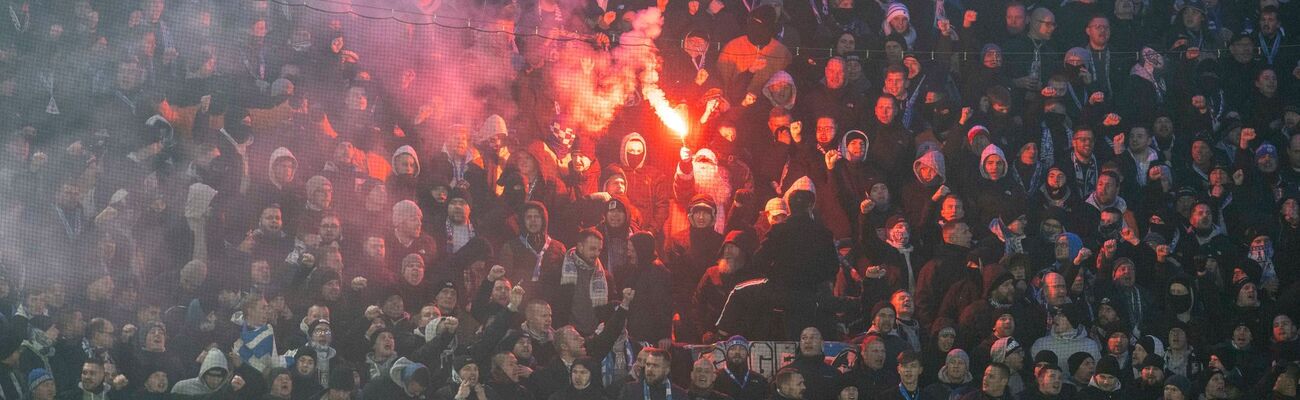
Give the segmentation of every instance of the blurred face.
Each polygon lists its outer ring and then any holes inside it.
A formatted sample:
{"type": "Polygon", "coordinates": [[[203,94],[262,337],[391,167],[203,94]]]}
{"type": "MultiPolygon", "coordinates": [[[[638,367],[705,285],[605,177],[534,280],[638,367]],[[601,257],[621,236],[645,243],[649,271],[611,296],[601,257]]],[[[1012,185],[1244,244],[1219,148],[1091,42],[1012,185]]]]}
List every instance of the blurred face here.
{"type": "Polygon", "coordinates": [[[1155,385],[1160,383],[1165,379],[1163,369],[1153,366],[1145,366],[1141,372],[1141,377],[1144,382],[1149,385],[1155,385]]]}
{"type": "Polygon", "coordinates": [[[298,356],[294,365],[294,369],[298,371],[298,375],[306,376],[311,374],[316,373],[316,357],[298,356]]]}
{"type": "Polygon", "coordinates": [[[904,72],[891,72],[886,74],[883,90],[884,92],[897,98],[902,96],[907,82],[904,72]]]}
{"type": "Polygon", "coordinates": [[[1099,374],[1095,376],[1098,385],[1102,388],[1107,389],[1113,388],[1119,383],[1119,379],[1116,376],[1108,374],[1099,374]]]}
{"type": "Polygon", "coordinates": [[[1082,382],[1087,382],[1093,375],[1095,371],[1095,361],[1091,357],[1084,359],[1074,376],[1074,380],[1082,382]]]}
{"type": "Polygon", "coordinates": [[[994,69],[1000,68],[1002,66],[1003,58],[1001,51],[988,51],[983,54],[983,58],[982,63],[985,68],[994,69]]]}
{"type": "Polygon", "coordinates": [[[1041,38],[1050,38],[1056,28],[1056,20],[1054,15],[1049,13],[1036,18],[1036,29],[1035,34],[1041,38]]]}
{"type": "Polygon", "coordinates": [[[472,363],[464,365],[460,370],[459,374],[463,382],[469,383],[471,385],[477,385],[479,380],[479,369],[477,365],[472,363]]]}
{"type": "Polygon", "coordinates": [[[1024,31],[1027,25],[1026,10],[1023,6],[1020,5],[1008,7],[1006,11],[1005,25],[1008,33],[1014,34],[1018,34],[1024,31]]]}
{"type": "Polygon", "coordinates": [[[590,236],[580,242],[577,249],[578,250],[578,254],[588,260],[594,260],[599,256],[602,245],[602,239],[593,236],[590,236]]]}
{"type": "Polygon", "coordinates": [[[831,89],[838,89],[842,87],[845,81],[844,70],[844,62],[838,58],[834,58],[829,60],[825,68],[825,76],[827,87],[831,89]]]}
{"type": "Polygon", "coordinates": [[[377,237],[369,237],[366,241],[364,249],[365,252],[368,257],[381,259],[385,257],[386,253],[385,238],[377,237]]]}
{"type": "Polygon", "coordinates": [[[884,48],[886,53],[887,60],[892,63],[902,63],[904,49],[902,44],[896,41],[892,40],[885,42],[884,48]]]}
{"type": "Polygon", "coordinates": [[[1062,375],[1061,371],[1055,370],[1048,370],[1038,374],[1038,387],[1041,393],[1049,395],[1055,395],[1060,393],[1062,382],[1062,375]]]}
{"type": "Polygon", "coordinates": [[[646,357],[644,375],[646,382],[658,384],[662,382],[666,379],[669,372],[669,361],[663,357],[654,355],[650,355],[646,357]]]}
{"type": "Polygon", "coordinates": [[[408,257],[403,259],[402,272],[403,279],[410,284],[419,284],[423,280],[425,272],[425,267],[421,259],[414,257],[408,257]]]}
{"type": "Polygon", "coordinates": [[[1024,366],[1024,352],[1023,348],[1021,348],[1005,356],[1004,363],[1006,364],[1014,371],[1022,369],[1024,366]]]}
{"type": "Polygon", "coordinates": [[[1094,17],[1087,25],[1086,30],[1089,40],[1089,44],[1096,48],[1104,47],[1109,40],[1111,34],[1109,21],[1103,17],[1094,17]]]}
{"type": "Polygon", "coordinates": [[[1146,128],[1140,127],[1135,127],[1131,129],[1126,138],[1128,142],[1130,150],[1137,151],[1143,150],[1149,148],[1151,143],[1150,135],[1146,128]]]}
{"type": "Polygon", "coordinates": [[[989,177],[990,180],[999,180],[1002,176],[1004,168],[1004,161],[1001,156],[995,155],[990,155],[984,159],[983,166],[984,170],[989,177]]]}
{"type": "Polygon", "coordinates": [[[154,351],[163,351],[166,347],[166,334],[165,330],[155,326],[154,328],[150,328],[146,336],[145,345],[146,349],[154,351]]]}
{"type": "MultiPolygon", "coordinates": [[[[220,386],[225,381],[226,373],[222,370],[213,369],[205,373],[202,377],[205,384],[208,388],[212,388],[214,389],[220,386]]],[[[83,385],[85,382],[85,372],[83,369],[83,385]]]]}
{"type": "Polygon", "coordinates": [[[267,208],[262,211],[260,219],[260,228],[270,233],[279,232],[282,226],[281,210],[277,208],[267,208]]]}
{"type": "Polygon", "coordinates": [[[272,173],[276,181],[282,183],[292,182],[295,175],[297,164],[292,158],[283,157],[275,161],[272,167],[272,173]]]}
{"type": "Polygon", "coordinates": [[[1195,29],[1200,27],[1205,17],[1197,10],[1189,8],[1182,13],[1182,22],[1184,27],[1195,29]]]}
{"type": "MultiPolygon", "coordinates": [[[[167,389],[169,382],[168,378],[165,372],[161,371],[157,371],[149,375],[144,385],[147,391],[151,393],[164,393],[167,389]]],[[[37,390],[48,388],[49,397],[45,397],[39,394],[35,396],[38,399],[53,399],[54,388],[53,384],[39,386],[37,390]]]]}
{"type": "Polygon", "coordinates": [[[1051,188],[1055,189],[1059,189],[1064,187],[1067,181],[1067,176],[1061,170],[1057,169],[1052,169],[1048,171],[1047,180],[1047,185],[1051,188]]]}
{"type": "MultiPolygon", "coordinates": [[[[1011,336],[1014,332],[1015,328],[1015,320],[1013,316],[1009,314],[1002,314],[995,322],[994,333],[996,337],[1002,338],[1011,336]]],[[[1009,285],[1010,281],[1005,284],[1009,285]]]]}
{"type": "Polygon", "coordinates": [[[851,386],[847,386],[842,389],[839,394],[837,398],[839,400],[857,400],[859,397],[859,391],[857,387],[851,386]]]}
{"type": "Polygon", "coordinates": [[[910,23],[910,19],[904,14],[900,14],[888,20],[889,25],[893,31],[900,32],[905,32],[908,30],[910,23]]]}
{"type": "Polygon", "coordinates": [[[816,119],[816,139],[818,144],[827,145],[834,139],[836,132],[836,128],[834,120],[826,117],[816,119]]]}
{"type": "Polygon", "coordinates": [[[714,216],[712,211],[706,207],[696,207],[692,209],[690,216],[692,228],[701,229],[712,227],[714,224],[714,216]]]}
{"type": "Polygon", "coordinates": [[[368,98],[365,89],[361,87],[353,87],[348,89],[345,99],[346,106],[351,110],[357,111],[366,110],[368,107],[368,98]]]}
{"type": "Polygon", "coordinates": [[[509,293],[511,289],[511,285],[507,280],[503,279],[495,282],[492,289],[491,298],[495,303],[504,304],[509,301],[509,293]]]}
{"type": "Polygon", "coordinates": [[[898,312],[898,317],[910,317],[914,308],[913,298],[908,292],[896,292],[891,298],[891,304],[898,312]]]}
{"type": "Polygon", "coordinates": [[[1285,342],[1293,340],[1296,338],[1296,329],[1293,320],[1285,314],[1276,316],[1273,320],[1272,329],[1272,334],[1274,342],[1285,342]]]}
{"type": "Polygon", "coordinates": [[[1208,205],[1204,204],[1198,204],[1193,207],[1190,221],[1193,227],[1197,229],[1211,229],[1213,222],[1213,215],[1208,205]]]}
{"type": "Polygon", "coordinates": [[[288,398],[292,391],[292,378],[288,373],[283,373],[275,376],[275,377],[271,385],[271,394],[277,397],[288,398]]]}
{"type": "Polygon", "coordinates": [[[1233,345],[1239,348],[1244,348],[1250,345],[1252,337],[1250,329],[1244,326],[1238,326],[1233,331],[1231,341],[1233,345]]]}
{"type": "Polygon", "coordinates": [[[416,171],[416,162],[414,157],[406,153],[404,153],[397,156],[394,160],[394,172],[399,175],[413,175],[416,171]]]}
{"type": "Polygon", "coordinates": [[[853,51],[856,45],[856,39],[851,34],[845,33],[838,38],[835,49],[838,55],[844,55],[850,52],[853,51]]]}
{"type": "Polygon", "coordinates": [[[1270,97],[1276,94],[1278,87],[1278,81],[1277,74],[1272,70],[1265,70],[1259,73],[1255,82],[1255,87],[1263,94],[1270,97]]]}
{"type": "Polygon", "coordinates": [[[570,381],[575,388],[580,389],[584,389],[589,387],[592,373],[587,367],[580,364],[574,364],[571,370],[570,377],[570,381]]]}
{"type": "Polygon", "coordinates": [[[868,193],[868,197],[881,206],[891,204],[891,197],[888,186],[884,183],[877,183],[872,185],[868,193]]]}
{"type": "Polygon", "coordinates": [[[884,367],[886,359],[886,350],[883,342],[879,340],[875,340],[868,345],[863,355],[865,364],[870,368],[874,370],[878,370],[884,367]]]}
{"type": "MultiPolygon", "coordinates": [[[[822,354],[823,338],[819,330],[815,328],[810,327],[804,329],[801,333],[799,343],[799,352],[803,355],[818,355],[822,354]]],[[[890,320],[892,324],[892,314],[890,320]]]]}
{"type": "Polygon", "coordinates": [[[1093,132],[1086,130],[1078,130],[1075,134],[1072,140],[1073,147],[1075,151],[1075,155],[1082,160],[1087,160],[1091,158],[1093,154],[1093,147],[1094,141],[1093,132]]]}
{"type": "Polygon", "coordinates": [[[102,365],[90,363],[84,363],[80,375],[80,382],[83,388],[99,388],[103,382],[105,375],[104,366],[102,365]]]}
{"type": "MultiPolygon", "coordinates": [[[[318,233],[324,243],[331,243],[341,239],[341,222],[338,217],[324,217],[320,223],[318,233]]],[[[374,238],[380,240],[380,245],[382,248],[382,238],[374,238]]]]}
{"type": "Polygon", "coordinates": [[[711,360],[703,358],[695,362],[692,370],[691,377],[692,386],[701,389],[708,389],[712,387],[716,376],[715,372],[716,370],[711,360]]]}
{"type": "Polygon", "coordinates": [[[956,335],[953,333],[941,333],[937,340],[937,343],[940,350],[946,351],[950,350],[955,347],[955,343],[956,335]]]}
{"type": "Polygon", "coordinates": [[[894,330],[894,320],[898,318],[898,315],[892,310],[888,308],[883,308],[876,312],[875,320],[874,318],[871,322],[876,326],[876,332],[887,333],[894,330]]]}
{"type": "MultiPolygon", "coordinates": [[[[888,233],[890,240],[899,243],[907,244],[910,240],[909,225],[905,222],[900,222],[891,227],[888,233]]],[[[908,304],[908,308],[904,314],[910,315],[911,311],[911,296],[905,293],[895,294],[895,297],[903,295],[907,295],[908,304]]],[[[902,308],[898,308],[896,304],[896,306],[899,310],[903,310],[902,308]]]]}
{"type": "Polygon", "coordinates": [[[994,366],[989,366],[985,369],[984,378],[982,382],[982,389],[985,393],[997,395],[1001,395],[1005,391],[1009,376],[1001,369],[994,366]]]}
{"type": "Polygon", "coordinates": [[[708,49],[708,42],[703,38],[696,36],[686,38],[684,48],[687,54],[694,58],[702,57],[708,49]]]}
{"type": "Polygon", "coordinates": [[[1169,348],[1179,350],[1187,348],[1187,337],[1185,332],[1180,328],[1174,328],[1169,330],[1168,339],[1169,348]]]}
{"type": "Polygon", "coordinates": [[[954,379],[962,379],[968,371],[968,363],[959,357],[948,357],[945,364],[948,377],[954,379]]]}
{"type": "Polygon", "coordinates": [[[525,317],[530,329],[541,330],[551,327],[552,319],[552,311],[549,305],[542,303],[537,303],[528,307],[525,317]]]}
{"type": "Polygon", "coordinates": [[[951,221],[963,218],[964,216],[964,207],[961,201],[955,197],[949,197],[943,200],[941,207],[941,216],[944,220],[951,221]]]}
{"type": "Polygon", "coordinates": [[[736,130],[734,126],[719,126],[719,135],[729,142],[734,142],[736,138],[736,130]]]}
{"type": "Polygon", "coordinates": [[[899,364],[897,367],[897,371],[902,382],[907,383],[914,383],[918,380],[923,368],[921,362],[916,361],[904,364],[899,364]]]}
{"type": "Polygon", "coordinates": [[[381,332],[378,335],[372,348],[376,358],[385,359],[394,355],[395,353],[395,342],[393,334],[390,332],[381,332]]]}
{"type": "Polygon", "coordinates": [[[1108,337],[1107,344],[1108,351],[1112,354],[1117,355],[1122,354],[1128,350],[1128,336],[1122,333],[1113,333],[1108,337]]]}
{"type": "Polygon", "coordinates": [[[1163,400],[1186,400],[1186,398],[1182,392],[1177,386],[1172,384],[1164,385],[1163,394],[1163,400]]]}
{"type": "Polygon", "coordinates": [[[512,353],[504,353],[494,357],[494,360],[498,369],[502,371],[507,378],[512,382],[518,382],[519,376],[519,367],[517,358],[512,353]]]}
{"type": "Polygon", "coordinates": [[[1068,319],[1063,313],[1059,313],[1053,317],[1053,332],[1057,334],[1062,334],[1070,332],[1074,330],[1074,328],[1068,319]]]}
{"type": "Polygon", "coordinates": [[[787,397],[797,399],[802,399],[805,388],[805,380],[801,374],[794,374],[790,379],[779,386],[778,391],[787,397]]]}
{"type": "Polygon", "coordinates": [[[448,217],[451,222],[455,224],[464,224],[469,220],[470,214],[470,207],[468,202],[462,198],[455,198],[448,201],[448,217]]]}

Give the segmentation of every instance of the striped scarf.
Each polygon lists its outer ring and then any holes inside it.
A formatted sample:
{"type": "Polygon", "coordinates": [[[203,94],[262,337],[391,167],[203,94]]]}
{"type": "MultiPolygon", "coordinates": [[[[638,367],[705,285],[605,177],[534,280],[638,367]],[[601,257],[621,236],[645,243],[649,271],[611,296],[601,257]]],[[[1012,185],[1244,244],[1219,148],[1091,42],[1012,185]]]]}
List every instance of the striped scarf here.
{"type": "Polygon", "coordinates": [[[577,255],[576,249],[570,249],[566,254],[563,263],[561,285],[578,285],[579,269],[590,271],[592,275],[588,285],[587,293],[591,301],[591,307],[597,307],[608,304],[608,283],[605,277],[606,272],[598,259],[594,261],[594,265],[590,264],[577,255]]]}
{"type": "Polygon", "coordinates": [[[250,327],[245,323],[241,325],[240,339],[236,342],[237,352],[242,360],[260,371],[265,371],[274,366],[274,359],[277,354],[273,329],[269,323],[259,327],[250,327]]]}

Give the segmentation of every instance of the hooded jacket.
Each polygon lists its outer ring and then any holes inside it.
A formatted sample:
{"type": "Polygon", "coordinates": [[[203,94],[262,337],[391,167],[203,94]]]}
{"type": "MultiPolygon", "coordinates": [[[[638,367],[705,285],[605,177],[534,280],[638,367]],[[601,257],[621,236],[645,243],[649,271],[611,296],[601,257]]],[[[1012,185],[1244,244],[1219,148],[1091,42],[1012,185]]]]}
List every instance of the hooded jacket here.
{"type": "Polygon", "coordinates": [[[838,149],[841,155],[842,159],[836,162],[830,174],[832,184],[837,185],[836,190],[846,213],[851,210],[856,214],[857,205],[865,198],[865,194],[875,182],[883,182],[880,171],[875,164],[867,161],[872,142],[868,135],[859,130],[852,130],[845,133],[841,139],[838,149]],[[848,143],[855,139],[861,139],[864,143],[861,155],[855,158],[850,158],[848,151],[848,143]]]}
{"type": "Polygon", "coordinates": [[[620,145],[620,164],[626,184],[626,196],[641,215],[642,228],[649,231],[658,232],[668,218],[670,199],[668,195],[668,185],[659,169],[646,167],[650,153],[649,145],[641,134],[633,132],[624,136],[620,145]],[[645,150],[640,160],[629,159],[628,152],[628,144],[634,141],[638,141],[644,145],[645,150]]]}
{"type": "Polygon", "coordinates": [[[897,200],[901,204],[905,205],[903,212],[910,227],[921,227],[925,220],[927,215],[933,215],[933,209],[939,204],[931,199],[940,185],[946,184],[948,173],[946,167],[947,162],[943,152],[936,150],[930,150],[918,157],[912,164],[912,169],[916,179],[908,181],[902,188],[901,194],[897,200]],[[929,166],[936,171],[937,175],[933,181],[927,183],[921,181],[919,172],[921,166],[929,166]]]}
{"type": "Polygon", "coordinates": [[[795,106],[797,97],[797,87],[792,76],[784,71],[779,71],[773,74],[763,87],[762,92],[765,98],[769,100],[773,107],[779,107],[789,111],[795,106]],[[779,100],[774,97],[776,93],[772,92],[771,88],[779,84],[787,84],[790,88],[790,95],[788,99],[783,100],[779,100]]]}
{"type": "Polygon", "coordinates": [[[1016,179],[1010,179],[1009,175],[1015,172],[1008,166],[1005,155],[997,145],[989,144],[981,153],[980,162],[977,166],[983,179],[980,184],[974,187],[974,195],[973,210],[968,211],[967,220],[972,222],[972,228],[982,228],[987,229],[987,224],[993,219],[1005,214],[1021,214],[1024,207],[1018,200],[1025,198],[1025,192],[1019,185],[1016,179]],[[1000,166],[1002,176],[996,181],[992,180],[983,166],[986,159],[995,155],[1002,159],[1000,166]]]}
{"type": "Polygon", "coordinates": [[[267,168],[268,180],[271,184],[283,190],[286,185],[292,184],[292,182],[278,182],[274,175],[274,167],[277,161],[282,158],[288,158],[293,161],[294,166],[297,167],[299,164],[298,160],[294,154],[286,147],[277,147],[272,153],[269,159],[267,168]]]}
{"type": "Polygon", "coordinates": [[[530,243],[526,235],[523,214],[529,210],[535,209],[540,211],[542,216],[541,234],[546,235],[549,221],[548,211],[542,203],[531,201],[524,204],[517,216],[519,232],[516,236],[505,241],[501,248],[498,259],[506,269],[507,273],[506,277],[512,282],[522,285],[530,296],[537,296],[554,304],[554,297],[558,293],[562,265],[567,248],[563,243],[548,236],[544,236],[536,243],[530,243]]]}
{"type": "Polygon", "coordinates": [[[396,159],[401,155],[408,155],[412,157],[414,161],[414,172],[411,174],[398,174],[394,168],[387,181],[387,186],[390,197],[390,201],[411,200],[418,200],[421,169],[421,164],[419,156],[413,147],[406,145],[397,149],[389,159],[390,165],[396,166],[397,162],[396,159]]]}
{"type": "Polygon", "coordinates": [[[231,371],[225,354],[218,349],[209,349],[200,366],[198,377],[182,380],[172,387],[171,393],[178,395],[199,396],[214,395],[218,392],[228,392],[232,390],[229,384],[232,377],[231,371]],[[219,370],[227,376],[217,388],[209,388],[203,381],[203,376],[214,370],[219,370]]]}

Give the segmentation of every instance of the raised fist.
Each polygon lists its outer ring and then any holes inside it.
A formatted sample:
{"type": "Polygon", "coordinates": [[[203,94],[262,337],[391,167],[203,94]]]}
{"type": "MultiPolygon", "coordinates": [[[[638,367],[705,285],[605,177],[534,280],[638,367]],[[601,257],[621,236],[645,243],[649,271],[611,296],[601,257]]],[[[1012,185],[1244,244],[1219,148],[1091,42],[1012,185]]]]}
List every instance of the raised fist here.
{"type": "Polygon", "coordinates": [[[499,265],[494,265],[490,270],[487,276],[487,281],[496,281],[501,279],[506,276],[506,271],[504,267],[499,265]]]}

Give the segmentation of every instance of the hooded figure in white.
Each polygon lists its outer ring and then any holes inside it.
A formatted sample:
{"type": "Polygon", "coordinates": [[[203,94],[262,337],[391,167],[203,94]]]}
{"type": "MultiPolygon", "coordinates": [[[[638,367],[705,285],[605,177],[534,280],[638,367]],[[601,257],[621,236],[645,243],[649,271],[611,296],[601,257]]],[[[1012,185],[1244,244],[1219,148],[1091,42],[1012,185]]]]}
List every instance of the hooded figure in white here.
{"type": "Polygon", "coordinates": [[[686,211],[685,207],[696,194],[708,194],[714,199],[717,205],[714,222],[716,232],[723,234],[732,201],[733,188],[730,175],[727,169],[720,166],[718,158],[712,150],[706,148],[698,150],[693,157],[686,157],[678,164],[673,187],[676,204],[672,209],[672,221],[674,227],[684,227],[689,225],[686,220],[686,211]]]}

